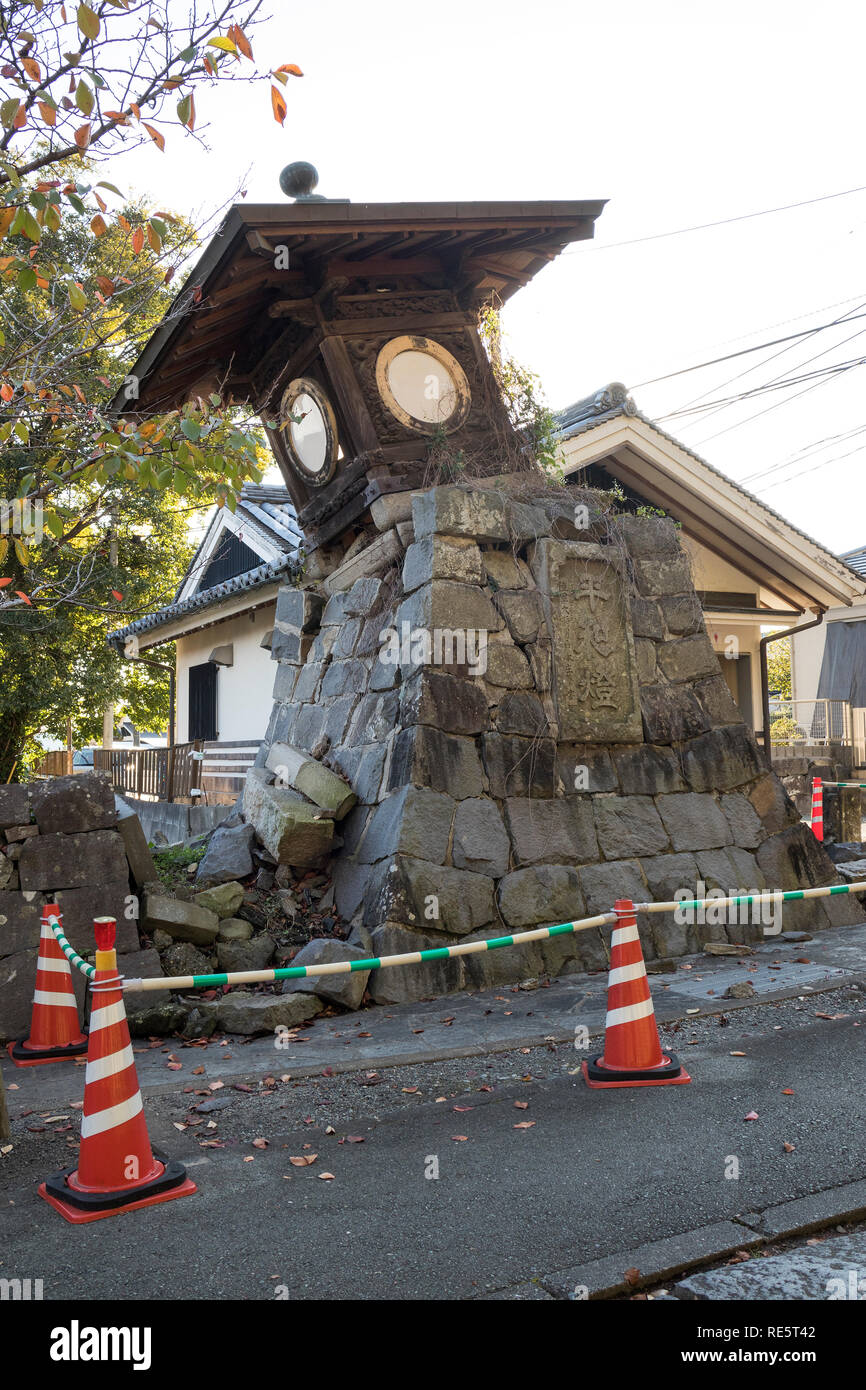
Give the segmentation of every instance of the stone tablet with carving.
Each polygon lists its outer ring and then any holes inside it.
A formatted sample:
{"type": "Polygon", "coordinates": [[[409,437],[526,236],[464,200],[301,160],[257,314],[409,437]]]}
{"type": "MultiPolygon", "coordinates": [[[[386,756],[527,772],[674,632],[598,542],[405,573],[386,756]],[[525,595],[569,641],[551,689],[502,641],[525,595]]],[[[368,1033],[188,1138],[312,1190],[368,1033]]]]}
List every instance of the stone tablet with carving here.
{"type": "Polygon", "coordinates": [[[610,548],[591,543],[543,539],[534,546],[530,565],[542,594],[552,640],[554,687],[561,741],[593,743],[640,743],[643,738],[633,637],[627,591],[619,554],[610,548]]]}

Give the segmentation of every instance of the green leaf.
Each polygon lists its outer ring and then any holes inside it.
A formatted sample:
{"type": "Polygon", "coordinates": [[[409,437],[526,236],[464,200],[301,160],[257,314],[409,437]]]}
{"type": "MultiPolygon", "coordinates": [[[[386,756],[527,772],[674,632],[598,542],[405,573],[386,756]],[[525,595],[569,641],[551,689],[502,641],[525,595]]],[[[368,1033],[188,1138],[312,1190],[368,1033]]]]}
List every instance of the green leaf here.
{"type": "Polygon", "coordinates": [[[31,471],[22,478],[18,491],[18,498],[24,498],[28,496],[36,480],[35,473],[31,471]]]}
{"type": "Polygon", "coordinates": [[[181,430],[187,439],[197,441],[201,436],[201,425],[195,420],[190,418],[186,418],[181,421],[181,430]]]}
{"type": "Polygon", "coordinates": [[[62,520],[55,512],[43,512],[43,525],[57,540],[62,536],[65,528],[62,520]]]}
{"type": "Polygon", "coordinates": [[[28,291],[35,288],[37,284],[37,278],[35,270],[31,266],[27,266],[18,272],[17,281],[19,289],[23,291],[28,291]]]}
{"type": "Polygon", "coordinates": [[[93,110],[95,101],[94,95],[90,88],[82,78],[78,84],[75,93],[75,103],[85,116],[89,116],[93,110]]]}
{"type": "Polygon", "coordinates": [[[185,63],[191,62],[198,55],[198,50],[196,46],[190,46],[181,52],[179,56],[180,60],[185,63]]]}
{"type": "Polygon", "coordinates": [[[21,420],[17,420],[14,426],[14,433],[20,441],[26,444],[29,442],[29,431],[25,422],[21,420]]]}
{"type": "Polygon", "coordinates": [[[86,207],[83,201],[76,195],[72,193],[67,195],[70,205],[78,212],[82,214],[86,214],[86,207]]]}
{"type": "Polygon", "coordinates": [[[161,240],[165,238],[167,231],[166,223],[155,217],[150,217],[150,224],[157,233],[161,240]]]}
{"type": "Polygon", "coordinates": [[[106,189],[121,198],[125,196],[121,192],[113,183],[104,180],[99,182],[94,186],[106,189]]]}
{"type": "Polygon", "coordinates": [[[15,553],[20,565],[25,569],[29,567],[30,557],[27,548],[20,539],[14,538],[13,542],[15,553]]]}
{"type": "Polygon", "coordinates": [[[86,4],[82,3],[78,5],[77,16],[78,29],[90,40],[94,40],[98,37],[101,25],[98,15],[86,4]]]}
{"type": "Polygon", "coordinates": [[[11,127],[20,104],[18,96],[5,100],[0,106],[0,122],[6,128],[11,127]]]}
{"type": "Polygon", "coordinates": [[[87,300],[83,291],[78,285],[73,282],[69,282],[68,287],[69,300],[72,308],[78,312],[82,312],[86,307],[87,300]]]}
{"type": "Polygon", "coordinates": [[[187,94],[178,101],[177,106],[177,111],[178,117],[182,125],[186,126],[189,121],[191,109],[191,95],[187,94]]]}

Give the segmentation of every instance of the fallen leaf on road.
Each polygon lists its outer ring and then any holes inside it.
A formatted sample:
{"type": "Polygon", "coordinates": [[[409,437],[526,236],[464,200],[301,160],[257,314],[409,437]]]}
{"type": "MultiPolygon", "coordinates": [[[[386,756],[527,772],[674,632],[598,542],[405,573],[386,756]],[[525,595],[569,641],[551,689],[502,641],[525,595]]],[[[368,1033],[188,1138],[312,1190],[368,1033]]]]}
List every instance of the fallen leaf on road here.
{"type": "Polygon", "coordinates": [[[245,1156],[243,1160],[246,1164],[246,1162],[251,1162],[255,1161],[255,1160],[254,1156],[245,1156]]]}
{"type": "Polygon", "coordinates": [[[321,1172],[316,1176],[321,1180],[329,1181],[334,1179],[335,1174],[328,1172],[321,1172]]]}
{"type": "Polygon", "coordinates": [[[208,1088],[211,1091],[215,1091],[223,1088],[225,1083],[220,1080],[209,1083],[208,1088]]]}
{"type": "Polygon", "coordinates": [[[514,1101],[514,1108],[517,1108],[523,1110],[527,1109],[529,1103],[525,1101],[514,1101]]]}
{"type": "Polygon", "coordinates": [[[473,1110],[473,1107],[469,1106],[462,1106],[456,1105],[451,1108],[456,1112],[463,1113],[473,1110]]]}
{"type": "Polygon", "coordinates": [[[445,1096],[441,1096],[436,1098],[435,1103],[442,1103],[446,1101],[446,1097],[445,1096]]]}
{"type": "Polygon", "coordinates": [[[191,1075],[203,1075],[205,1072],[205,1066],[200,1066],[193,1069],[191,1075]]]}
{"type": "Polygon", "coordinates": [[[732,1051],[728,1054],[737,1057],[744,1057],[748,1054],[742,1051],[732,1051]]]}
{"type": "Polygon", "coordinates": [[[403,1087],[401,1089],[403,1093],[410,1094],[418,1094],[418,1087],[403,1087]]]}
{"type": "Polygon", "coordinates": [[[183,1132],[187,1127],[186,1123],[176,1122],[172,1122],[174,1127],[179,1131],[183,1132]]]}
{"type": "Polygon", "coordinates": [[[515,1124],[513,1128],[522,1130],[530,1128],[534,1126],[536,1122],[534,1121],[524,1121],[515,1124]]]}
{"type": "Polygon", "coordinates": [[[5,1155],[9,1153],[13,1150],[13,1144],[7,1144],[0,1147],[0,1155],[5,1155]]]}
{"type": "Polygon", "coordinates": [[[754,1111],[751,1111],[743,1118],[747,1121],[755,1121],[759,1119],[758,1113],[754,1111]]]}
{"type": "Polygon", "coordinates": [[[310,1165],[315,1162],[317,1158],[317,1153],[308,1155],[290,1156],[289,1160],[292,1165],[298,1167],[310,1165]]]}
{"type": "Polygon", "coordinates": [[[468,1140],[468,1136],[464,1135],[455,1135],[451,1136],[452,1140],[456,1142],[464,1142],[468,1140]]]}
{"type": "Polygon", "coordinates": [[[332,1135],[336,1132],[334,1126],[328,1125],[324,1131],[326,1135],[332,1135]]]}
{"type": "Polygon", "coordinates": [[[790,1088],[782,1089],[782,1095],[793,1095],[795,1094],[794,1090],[790,1088]]]}
{"type": "Polygon", "coordinates": [[[166,1064],[167,1068],[173,1070],[178,1070],[182,1069],[182,1065],[180,1062],[172,1061],[168,1061],[166,1064]]]}
{"type": "Polygon", "coordinates": [[[284,1083],[288,1083],[292,1078],[290,1074],[284,1074],[280,1076],[280,1081],[284,1083]]]}
{"type": "Polygon", "coordinates": [[[700,1008],[693,1008],[691,1009],[687,1009],[686,1012],[689,1015],[700,1014],[700,1008]]]}
{"type": "Polygon", "coordinates": [[[491,1085],[483,1084],[478,1088],[480,1092],[492,1092],[493,1088],[491,1085]]]}
{"type": "Polygon", "coordinates": [[[627,1284],[634,1287],[638,1282],[640,1278],[640,1270],[635,1267],[631,1267],[624,1272],[624,1278],[627,1284]]]}
{"type": "Polygon", "coordinates": [[[243,1083],[234,1083],[233,1089],[237,1091],[248,1093],[254,1092],[255,1088],[243,1083]]]}
{"type": "Polygon", "coordinates": [[[264,1149],[268,1147],[269,1141],[263,1137],[257,1137],[252,1142],[253,1146],[259,1149],[264,1149]]]}
{"type": "Polygon", "coordinates": [[[786,1141],[783,1144],[784,1151],[790,1153],[795,1151],[795,1145],[794,1145],[786,1141]]]}
{"type": "Polygon", "coordinates": [[[369,1032],[359,1032],[354,1036],[361,1038],[367,1038],[373,1035],[369,1032]]]}

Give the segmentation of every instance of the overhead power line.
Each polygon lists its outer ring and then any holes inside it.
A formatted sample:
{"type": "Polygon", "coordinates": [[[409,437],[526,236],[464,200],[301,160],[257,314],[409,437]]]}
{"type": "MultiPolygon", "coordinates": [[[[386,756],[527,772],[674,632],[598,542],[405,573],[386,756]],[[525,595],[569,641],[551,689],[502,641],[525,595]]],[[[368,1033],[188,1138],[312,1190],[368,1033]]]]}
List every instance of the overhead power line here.
{"type": "Polygon", "coordinates": [[[591,241],[580,247],[571,248],[563,254],[584,254],[588,251],[613,249],[665,239],[766,216],[817,204],[866,191],[866,186],[859,186],[850,189],[797,202],[705,223],[611,243],[604,243],[591,241]]]}

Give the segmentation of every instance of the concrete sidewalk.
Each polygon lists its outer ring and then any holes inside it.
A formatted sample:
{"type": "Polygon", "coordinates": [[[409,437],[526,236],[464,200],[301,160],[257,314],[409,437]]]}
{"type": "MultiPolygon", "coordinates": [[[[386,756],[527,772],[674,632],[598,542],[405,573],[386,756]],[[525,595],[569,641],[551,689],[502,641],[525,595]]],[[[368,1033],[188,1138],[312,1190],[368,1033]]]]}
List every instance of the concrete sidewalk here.
{"type": "MultiPolygon", "coordinates": [[[[205,1069],[205,1078],[254,1078],[278,1069],[297,1079],[318,1075],[328,1068],[335,1074],[369,1066],[393,1066],[488,1054],[573,1039],[576,1026],[584,1025],[591,1036],[603,1034],[606,1008],[606,973],[570,975],[532,990],[510,985],[471,994],[461,993],[422,1003],[380,1006],[312,1021],[286,1048],[276,1047],[274,1037],[232,1038],[229,1050],[214,1044],[184,1051],[205,1069]]],[[[751,955],[721,957],[702,954],[678,960],[674,972],[649,976],[658,1022],[731,1011],[763,1001],[790,998],[866,979],[866,923],[819,933],[806,942],[789,942],[778,936],[755,946],[751,955]],[[749,981],[759,999],[724,999],[728,986],[749,981]]],[[[72,1065],[17,1069],[4,1058],[4,1076],[20,1086],[9,1098],[12,1111],[24,1104],[42,1105],[67,1096],[72,1065]]],[[[182,1072],[167,1076],[162,1051],[149,1049],[146,1040],[133,1040],[140,1083],[145,1095],[176,1092],[182,1072]]],[[[176,1052],[184,1045],[177,1039],[165,1038],[165,1047],[176,1052]]]]}

